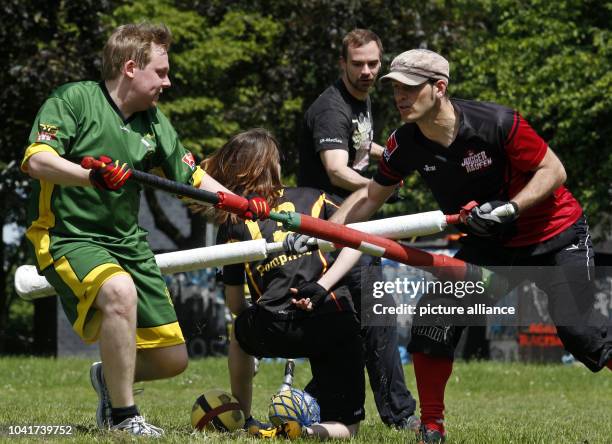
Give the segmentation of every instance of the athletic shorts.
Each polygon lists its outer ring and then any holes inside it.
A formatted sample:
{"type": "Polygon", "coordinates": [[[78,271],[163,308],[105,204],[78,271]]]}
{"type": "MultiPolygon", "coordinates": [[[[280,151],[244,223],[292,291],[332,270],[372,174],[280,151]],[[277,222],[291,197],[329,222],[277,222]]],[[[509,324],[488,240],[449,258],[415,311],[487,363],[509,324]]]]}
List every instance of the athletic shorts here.
{"type": "Polygon", "coordinates": [[[298,358],[303,357],[309,358],[313,378],[310,387],[314,389],[305,388],[320,404],[322,421],[338,421],[348,425],[356,423],[365,418],[365,379],[363,355],[358,322],[353,312],[330,313],[318,315],[314,314],[294,319],[290,319],[268,311],[255,305],[241,313],[235,320],[235,335],[242,349],[250,355],[266,357],[298,358]]]}
{"type": "Polygon", "coordinates": [[[100,311],[93,307],[94,301],[102,285],[110,278],[122,274],[130,275],[135,284],[138,296],[136,341],[138,349],[159,348],[185,343],[176,315],[169,292],[148,244],[144,242],[138,243],[138,248],[122,246],[112,250],[91,242],[75,240],[61,240],[56,242],[54,238],[51,250],[55,259],[51,265],[41,271],[57,292],[67,317],[76,333],[87,343],[97,342],[102,317],[100,311]]]}
{"type": "MultiPolygon", "coordinates": [[[[595,290],[592,279],[593,273],[593,251],[588,226],[585,219],[581,217],[573,225],[553,238],[535,245],[524,247],[502,247],[486,241],[468,237],[455,257],[477,265],[522,267],[527,271],[526,278],[547,294],[548,312],[566,349],[595,373],[602,368],[601,357],[612,345],[612,325],[609,319],[594,308],[595,290]]],[[[452,358],[464,327],[451,316],[434,316],[421,319],[421,325],[413,325],[409,351],[425,353],[452,358]]],[[[466,299],[440,296],[425,296],[419,302],[419,306],[426,303],[433,305],[458,306],[467,303],[466,299]]]]}

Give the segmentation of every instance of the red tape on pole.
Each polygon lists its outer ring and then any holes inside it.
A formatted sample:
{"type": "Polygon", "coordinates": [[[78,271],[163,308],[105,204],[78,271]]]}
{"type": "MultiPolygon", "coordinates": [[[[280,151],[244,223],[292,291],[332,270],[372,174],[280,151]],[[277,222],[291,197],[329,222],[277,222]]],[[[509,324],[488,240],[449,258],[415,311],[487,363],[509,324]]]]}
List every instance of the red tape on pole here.
{"type": "Polygon", "coordinates": [[[465,268],[465,262],[445,255],[434,254],[400,244],[392,240],[358,231],[348,227],[305,215],[300,216],[300,232],[306,234],[324,239],[334,243],[363,251],[363,247],[370,249],[374,255],[381,256],[406,264],[423,267],[452,267],[465,268]]]}

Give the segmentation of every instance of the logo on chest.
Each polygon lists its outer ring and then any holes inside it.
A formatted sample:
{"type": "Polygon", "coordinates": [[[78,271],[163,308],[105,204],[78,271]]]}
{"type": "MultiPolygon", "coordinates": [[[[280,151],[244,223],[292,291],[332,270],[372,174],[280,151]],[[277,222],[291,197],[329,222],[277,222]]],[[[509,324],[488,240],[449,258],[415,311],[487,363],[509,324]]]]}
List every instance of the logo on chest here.
{"type": "Polygon", "coordinates": [[[41,142],[57,140],[57,133],[59,129],[57,126],[53,125],[40,123],[36,141],[41,142]]]}
{"type": "Polygon", "coordinates": [[[196,165],[195,159],[194,158],[191,152],[187,152],[182,158],[182,162],[189,166],[191,170],[194,170],[196,165]]]}
{"type": "Polygon", "coordinates": [[[489,167],[492,163],[492,158],[488,157],[486,152],[484,150],[476,153],[472,150],[468,150],[461,164],[461,166],[465,168],[467,173],[475,172],[489,167]]]}
{"type": "Polygon", "coordinates": [[[391,156],[396,149],[397,149],[398,145],[395,135],[395,132],[393,132],[386,142],[386,146],[383,155],[386,161],[389,161],[391,156]]]}

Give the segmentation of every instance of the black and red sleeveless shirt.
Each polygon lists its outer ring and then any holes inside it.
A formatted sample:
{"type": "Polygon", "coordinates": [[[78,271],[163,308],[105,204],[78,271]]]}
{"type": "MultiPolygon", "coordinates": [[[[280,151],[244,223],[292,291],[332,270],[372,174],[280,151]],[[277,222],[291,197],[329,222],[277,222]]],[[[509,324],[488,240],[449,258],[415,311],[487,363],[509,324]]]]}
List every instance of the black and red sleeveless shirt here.
{"type": "MultiPolygon", "coordinates": [[[[455,214],[467,203],[474,200],[480,204],[493,200],[511,200],[527,183],[546,154],[548,145],[516,111],[498,104],[474,101],[451,99],[451,103],[457,112],[460,120],[458,134],[450,146],[445,147],[425,137],[415,123],[407,123],[393,132],[389,137],[374,180],[384,186],[395,185],[416,169],[431,190],[441,210],[446,214],[455,214]]],[[[541,242],[554,236],[572,225],[582,214],[581,206],[565,186],[559,186],[548,198],[531,208],[522,212],[516,223],[517,232],[503,243],[508,246],[524,246],[541,242]]]]}

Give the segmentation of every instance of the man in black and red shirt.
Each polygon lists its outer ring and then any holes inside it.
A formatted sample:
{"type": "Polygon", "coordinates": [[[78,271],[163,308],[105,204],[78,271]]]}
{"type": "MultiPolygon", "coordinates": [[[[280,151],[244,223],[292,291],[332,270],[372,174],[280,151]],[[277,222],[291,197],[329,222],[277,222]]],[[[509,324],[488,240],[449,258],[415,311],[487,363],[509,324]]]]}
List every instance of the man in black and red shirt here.
{"type": "MultiPolygon", "coordinates": [[[[612,366],[612,329],[607,319],[594,314],[592,284],[593,251],[588,227],[580,205],[563,184],[566,178],[564,167],[558,158],[521,115],[509,108],[491,103],[452,99],[447,96],[449,65],[446,59],[431,51],[420,49],[403,52],[392,61],[390,73],[381,79],[392,82],[396,106],[405,124],[390,135],[376,174],[368,186],[357,191],[347,199],[332,220],[345,223],[368,219],[385,201],[404,177],[416,170],[426,182],[443,212],[447,214],[463,213],[467,216],[461,228],[467,235],[456,257],[478,265],[499,266],[527,266],[536,285],[548,294],[550,314],[566,349],[593,371],[612,366]],[[533,273],[540,266],[551,266],[546,273],[533,273]],[[573,273],[558,272],[559,266],[570,267],[573,273]]],[[[421,408],[422,442],[440,442],[444,440],[443,414],[445,385],[452,371],[453,354],[463,328],[455,326],[420,325],[413,327],[410,347],[413,357],[421,408]]]]}

